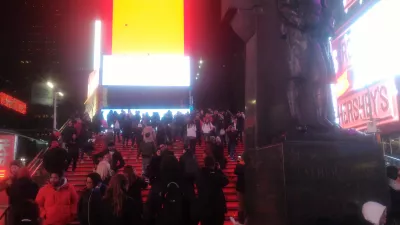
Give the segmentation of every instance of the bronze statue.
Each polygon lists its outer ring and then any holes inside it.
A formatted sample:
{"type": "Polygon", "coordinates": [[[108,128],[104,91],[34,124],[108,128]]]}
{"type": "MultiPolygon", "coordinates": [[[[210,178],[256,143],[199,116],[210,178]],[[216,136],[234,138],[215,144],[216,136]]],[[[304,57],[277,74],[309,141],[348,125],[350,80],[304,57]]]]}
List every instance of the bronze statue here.
{"type": "MultiPolygon", "coordinates": [[[[333,128],[334,112],[331,99],[331,94],[330,85],[335,77],[333,63],[331,55],[329,38],[334,35],[334,19],[332,14],[334,6],[329,4],[328,0],[277,0],[281,16],[283,21],[282,26],[282,36],[287,42],[289,49],[289,63],[291,74],[291,78],[288,85],[287,94],[291,115],[296,125],[307,126],[319,129],[333,128]]],[[[337,2],[341,2],[338,0],[331,0],[332,3],[337,2]]]]}

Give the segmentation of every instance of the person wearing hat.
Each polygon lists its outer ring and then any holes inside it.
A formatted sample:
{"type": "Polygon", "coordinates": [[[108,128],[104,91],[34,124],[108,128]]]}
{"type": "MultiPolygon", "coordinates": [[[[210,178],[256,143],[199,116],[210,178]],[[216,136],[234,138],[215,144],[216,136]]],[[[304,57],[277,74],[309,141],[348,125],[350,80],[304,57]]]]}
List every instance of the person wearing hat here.
{"type": "Polygon", "coordinates": [[[98,164],[100,158],[106,155],[109,155],[110,157],[110,161],[111,169],[116,173],[117,173],[119,169],[123,168],[125,166],[125,162],[120,152],[116,150],[114,142],[110,142],[108,145],[107,149],[93,156],[93,161],[94,159],[95,164],[98,164]]]}

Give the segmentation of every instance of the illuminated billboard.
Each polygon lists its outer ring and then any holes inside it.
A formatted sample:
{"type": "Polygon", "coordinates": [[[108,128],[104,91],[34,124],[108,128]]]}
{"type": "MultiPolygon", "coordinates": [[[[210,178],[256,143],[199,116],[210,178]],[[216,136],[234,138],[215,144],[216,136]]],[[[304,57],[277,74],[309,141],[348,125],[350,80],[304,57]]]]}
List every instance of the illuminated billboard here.
{"type": "MultiPolygon", "coordinates": [[[[400,15],[395,10],[400,7],[400,1],[396,0],[388,0],[375,3],[353,23],[343,29],[339,29],[340,31],[337,36],[332,42],[332,53],[336,75],[335,95],[337,96],[337,112],[339,117],[340,125],[344,128],[366,129],[368,121],[376,120],[378,125],[398,121],[398,105],[397,96],[398,92],[394,83],[396,76],[400,75],[400,63],[398,63],[398,52],[400,52],[400,29],[394,29],[400,19],[400,15]]],[[[353,5],[355,1],[344,1],[345,5],[349,6],[353,5]]]]}
{"type": "Polygon", "coordinates": [[[113,0],[112,12],[112,54],[148,53],[153,54],[184,54],[185,43],[184,42],[185,37],[184,20],[184,0],[170,0],[166,1],[154,0],[113,0]]]}
{"type": "Polygon", "coordinates": [[[343,97],[338,100],[338,112],[340,125],[344,128],[353,128],[362,129],[366,128],[368,120],[375,119],[378,123],[378,125],[398,121],[398,110],[397,91],[394,80],[389,80],[385,81],[382,81],[368,87],[352,93],[343,97]]]}
{"type": "Polygon", "coordinates": [[[174,55],[162,54],[156,55],[137,54],[133,55],[112,55],[103,57],[103,64],[102,85],[133,86],[178,86],[183,87],[190,86],[190,58],[182,55],[174,55]]]}
{"type": "Polygon", "coordinates": [[[27,107],[26,103],[23,102],[9,95],[4,93],[5,92],[0,92],[0,105],[25,115],[27,112],[27,107]]]}
{"type": "Polygon", "coordinates": [[[347,92],[345,91],[358,90],[382,80],[390,79],[400,74],[400,63],[398,63],[398,52],[400,52],[400,29],[394,29],[400,20],[400,15],[396,11],[400,6],[400,1],[396,0],[387,0],[385,1],[380,1],[374,5],[333,41],[332,44],[335,69],[337,74],[338,83],[341,87],[339,91],[339,96],[347,92]]]}

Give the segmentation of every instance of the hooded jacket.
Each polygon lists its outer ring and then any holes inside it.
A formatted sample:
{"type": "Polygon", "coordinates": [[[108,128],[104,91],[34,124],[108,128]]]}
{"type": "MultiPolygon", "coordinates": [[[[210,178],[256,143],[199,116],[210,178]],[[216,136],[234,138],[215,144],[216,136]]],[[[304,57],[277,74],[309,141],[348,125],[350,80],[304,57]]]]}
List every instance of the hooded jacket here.
{"type": "Polygon", "coordinates": [[[365,219],[366,220],[374,225],[380,225],[380,221],[382,216],[386,209],[386,207],[376,202],[366,202],[362,207],[362,213],[365,219]]]}
{"type": "Polygon", "coordinates": [[[44,221],[43,225],[64,225],[72,221],[77,214],[78,196],[73,185],[70,185],[64,177],[63,183],[60,187],[54,188],[50,183],[41,188],[36,198],[36,201],[40,209],[40,216],[44,221]]]}

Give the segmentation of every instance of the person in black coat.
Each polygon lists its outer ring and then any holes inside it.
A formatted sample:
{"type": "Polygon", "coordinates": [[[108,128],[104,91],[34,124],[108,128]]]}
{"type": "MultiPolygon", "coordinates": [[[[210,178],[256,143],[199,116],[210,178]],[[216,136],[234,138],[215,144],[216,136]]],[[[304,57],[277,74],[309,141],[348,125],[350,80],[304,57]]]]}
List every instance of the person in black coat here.
{"type": "Polygon", "coordinates": [[[74,172],[77,166],[77,162],[79,158],[79,148],[80,146],[77,139],[77,135],[73,133],[72,138],[67,144],[68,154],[68,166],[71,165],[71,161],[72,163],[72,171],[74,172]]]}
{"type": "Polygon", "coordinates": [[[223,191],[223,187],[227,186],[229,182],[228,179],[216,163],[213,157],[206,157],[204,161],[205,167],[202,168],[197,183],[199,203],[199,210],[201,213],[200,217],[201,225],[223,225],[225,220],[225,213],[227,212],[226,201],[223,191]]]}
{"type": "Polygon", "coordinates": [[[141,213],[137,204],[127,193],[128,181],[123,174],[118,174],[113,176],[111,180],[108,188],[101,204],[102,207],[101,222],[102,225],[142,225],[142,217],[141,213]]]}
{"type": "Polygon", "coordinates": [[[139,208],[138,210],[142,213],[143,213],[143,209],[142,192],[143,189],[147,188],[148,184],[140,177],[138,177],[135,173],[134,168],[131,166],[125,166],[124,170],[124,174],[128,181],[128,184],[127,195],[133,199],[137,204],[139,208]]]}
{"type": "Polygon", "coordinates": [[[99,159],[107,154],[109,154],[111,158],[110,163],[111,169],[116,173],[117,173],[119,169],[123,168],[125,166],[125,162],[123,158],[121,153],[115,149],[115,144],[112,142],[110,142],[107,149],[93,156],[94,163],[98,165],[99,159]]]}
{"type": "Polygon", "coordinates": [[[51,147],[46,151],[43,157],[43,165],[45,169],[48,173],[51,173],[55,171],[64,171],[68,169],[68,160],[69,158],[67,150],[66,151],[63,147],[62,149],[57,142],[53,142],[51,147]]]}
{"type": "Polygon", "coordinates": [[[95,173],[91,173],[87,176],[86,183],[86,187],[81,196],[78,203],[78,218],[81,225],[97,225],[101,224],[101,212],[102,214],[101,207],[102,197],[101,182],[101,178],[99,174],[95,173]]]}
{"type": "Polygon", "coordinates": [[[21,168],[18,172],[17,178],[14,183],[10,186],[9,193],[10,207],[11,205],[10,212],[9,224],[14,224],[16,225],[21,224],[21,220],[30,221],[29,224],[39,224],[39,209],[36,203],[35,204],[35,199],[39,189],[38,185],[31,180],[29,170],[26,168],[21,168]]]}
{"type": "Polygon", "coordinates": [[[240,155],[238,158],[238,162],[237,164],[234,172],[237,177],[236,188],[239,204],[238,216],[239,222],[240,224],[244,224],[245,222],[246,215],[245,214],[244,200],[245,188],[245,165],[244,161],[240,155]]]}

